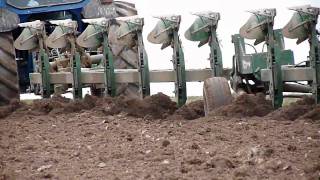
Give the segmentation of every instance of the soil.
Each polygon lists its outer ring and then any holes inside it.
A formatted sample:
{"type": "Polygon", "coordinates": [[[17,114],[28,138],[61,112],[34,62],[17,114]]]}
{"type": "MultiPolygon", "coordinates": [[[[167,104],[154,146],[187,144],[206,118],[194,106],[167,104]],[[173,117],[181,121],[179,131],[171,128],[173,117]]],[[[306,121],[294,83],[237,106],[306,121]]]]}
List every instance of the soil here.
{"type": "Polygon", "coordinates": [[[11,101],[9,105],[5,106],[0,106],[0,119],[3,118],[7,117],[9,115],[13,112],[20,108],[22,108],[20,107],[24,105],[23,104],[16,100],[12,100],[14,101],[11,101]]]}
{"type": "Polygon", "coordinates": [[[265,116],[270,113],[273,109],[273,108],[270,101],[266,99],[264,94],[260,93],[259,93],[255,95],[253,94],[243,94],[238,97],[238,98],[234,99],[232,103],[228,105],[219,108],[210,113],[212,117],[213,116],[217,116],[234,117],[240,118],[245,117],[249,117],[256,116],[261,117],[265,116]]]}
{"type": "Polygon", "coordinates": [[[188,104],[182,106],[182,107],[175,111],[175,113],[171,116],[167,118],[171,119],[182,119],[191,120],[200,118],[205,116],[204,108],[204,104],[203,100],[197,100],[192,102],[191,102],[188,104]]]}
{"type": "Polygon", "coordinates": [[[111,106],[109,106],[104,110],[105,115],[113,115],[121,113],[125,113],[130,116],[143,118],[145,117],[149,118],[148,117],[156,119],[163,119],[174,113],[177,108],[176,107],[176,103],[172,101],[171,101],[170,97],[167,96],[161,93],[158,93],[158,94],[147,97],[146,98],[142,100],[133,98],[129,98],[124,96],[117,97],[111,104],[111,106]]]}
{"type": "Polygon", "coordinates": [[[79,100],[71,101],[70,99],[62,97],[63,96],[54,96],[53,98],[49,99],[35,100],[33,104],[32,105],[31,110],[34,111],[41,112],[45,114],[49,114],[53,115],[63,113],[67,113],[78,112],[85,109],[87,110],[91,109],[96,106],[96,101],[97,103],[98,98],[94,96],[86,95],[83,100],[79,100]]]}
{"type": "Polygon", "coordinates": [[[83,100],[73,101],[60,97],[55,97],[49,100],[39,100],[30,105],[17,102],[13,102],[8,106],[0,107],[0,179],[298,179],[313,179],[318,180],[320,176],[320,108],[307,98],[275,111],[270,107],[270,102],[265,100],[262,96],[242,95],[231,104],[213,111],[209,117],[204,117],[203,106],[203,101],[195,101],[177,109],[176,104],[163,94],[157,94],[143,100],[131,99],[125,97],[109,98],[98,98],[91,96],[86,96],[83,100]],[[297,110],[302,114],[293,116],[297,110]]]}
{"type": "Polygon", "coordinates": [[[290,105],[279,109],[271,113],[269,116],[274,119],[283,120],[295,120],[299,118],[305,119],[306,118],[314,120],[319,120],[320,118],[320,107],[315,105],[314,99],[309,97],[305,97],[295,102],[291,103],[290,105]]]}

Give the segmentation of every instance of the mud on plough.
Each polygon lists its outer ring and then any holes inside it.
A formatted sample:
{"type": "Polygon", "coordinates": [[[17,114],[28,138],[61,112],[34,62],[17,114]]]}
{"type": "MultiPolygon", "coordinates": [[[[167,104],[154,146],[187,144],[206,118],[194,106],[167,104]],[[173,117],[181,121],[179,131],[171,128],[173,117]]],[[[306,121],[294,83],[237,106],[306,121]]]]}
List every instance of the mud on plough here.
{"type": "Polygon", "coordinates": [[[276,9],[265,9],[249,12],[253,14],[245,25],[240,29],[240,33],[232,36],[232,41],[235,47],[235,53],[233,59],[233,65],[230,75],[223,67],[221,51],[217,34],[217,28],[220,18],[220,14],[216,12],[203,12],[194,14],[197,18],[185,34],[186,39],[200,42],[199,47],[206,44],[210,45],[210,69],[185,69],[184,55],[181,41],[179,37],[179,31],[181,16],[175,15],[155,17],[160,20],[147,38],[151,43],[162,44],[161,49],[171,47],[173,51],[172,60],[173,70],[148,70],[148,57],[144,46],[142,34],[144,22],[144,18],[136,16],[121,18],[113,18],[83,19],[84,23],[88,24],[87,28],[79,35],[77,31],[77,22],[69,19],[46,22],[36,21],[20,24],[24,29],[20,36],[15,40],[15,48],[22,50],[34,50],[38,52],[38,57],[36,61],[37,71],[30,74],[31,84],[35,87],[39,87],[41,95],[46,98],[50,97],[59,86],[65,89],[72,86],[74,98],[82,98],[82,87],[93,87],[107,96],[115,96],[119,94],[119,85],[124,84],[138,84],[138,94],[142,98],[150,95],[150,82],[175,82],[175,95],[178,106],[182,106],[187,100],[186,82],[193,81],[204,81],[204,93],[205,109],[206,113],[217,107],[231,102],[232,98],[228,82],[226,78],[230,79],[231,88],[237,93],[243,92],[252,93],[262,92],[269,95],[274,108],[281,107],[283,100],[284,92],[296,92],[311,93],[318,104],[320,100],[319,92],[320,88],[320,47],[317,35],[316,26],[320,8],[305,6],[291,8],[295,12],[289,23],[282,29],[274,30],[273,26],[276,13],[276,9]],[[310,46],[308,60],[301,64],[295,64],[292,50],[285,50],[283,37],[298,39],[298,44],[308,39],[310,46]],[[131,56],[135,65],[130,69],[123,69],[115,67],[117,55],[124,49],[117,49],[111,46],[115,41],[124,48],[133,48],[138,53],[131,56]],[[267,48],[266,52],[247,54],[245,39],[256,39],[254,46],[264,41],[267,48]],[[54,30],[48,37],[44,27],[45,22],[55,26],[54,30]],[[113,28],[113,24],[117,24],[118,28],[113,28]],[[298,83],[305,80],[306,84],[298,83]],[[111,30],[114,35],[110,35],[111,30]]]}

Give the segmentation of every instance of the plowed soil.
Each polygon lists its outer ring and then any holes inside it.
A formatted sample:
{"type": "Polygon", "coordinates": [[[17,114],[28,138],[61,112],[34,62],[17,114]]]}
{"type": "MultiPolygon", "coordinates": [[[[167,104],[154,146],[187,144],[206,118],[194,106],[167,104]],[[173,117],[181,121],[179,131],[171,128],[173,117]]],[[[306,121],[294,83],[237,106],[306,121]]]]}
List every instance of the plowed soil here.
{"type": "Polygon", "coordinates": [[[320,118],[320,107],[315,105],[314,99],[313,99],[309,97],[304,97],[303,99],[299,100],[296,102],[290,104],[290,106],[287,106],[273,112],[269,114],[270,117],[274,119],[285,120],[294,120],[300,118],[304,119],[305,118],[315,120],[319,120],[320,118]]]}
{"type": "Polygon", "coordinates": [[[211,116],[215,116],[236,117],[240,118],[244,117],[248,117],[257,116],[261,117],[265,116],[270,113],[273,109],[271,103],[272,102],[265,99],[265,95],[261,94],[255,94],[257,95],[249,94],[243,94],[237,98],[229,105],[224,106],[217,109],[212,112],[211,111],[211,116]]]}
{"type": "Polygon", "coordinates": [[[98,98],[87,95],[83,100],[75,101],[60,97],[55,97],[49,100],[37,100],[31,106],[18,102],[13,102],[8,106],[0,107],[0,179],[291,179],[311,179],[320,180],[320,107],[315,105],[310,99],[306,98],[276,111],[273,111],[269,101],[265,100],[263,95],[242,95],[231,104],[211,112],[209,117],[204,117],[203,104],[201,100],[190,103],[178,109],[168,96],[158,94],[142,100],[130,99],[125,97],[109,98],[98,98]]]}

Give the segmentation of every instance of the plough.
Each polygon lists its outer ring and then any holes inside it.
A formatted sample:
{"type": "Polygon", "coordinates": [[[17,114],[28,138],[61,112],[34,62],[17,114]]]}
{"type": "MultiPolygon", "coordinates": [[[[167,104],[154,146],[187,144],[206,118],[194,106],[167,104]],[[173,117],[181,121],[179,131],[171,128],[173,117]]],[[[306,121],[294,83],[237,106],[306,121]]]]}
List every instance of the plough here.
{"type": "Polygon", "coordinates": [[[82,98],[82,88],[94,86],[103,91],[105,96],[117,96],[118,84],[132,83],[138,85],[138,95],[142,98],[150,95],[150,83],[161,82],[175,82],[175,95],[178,106],[182,106],[187,100],[186,82],[195,81],[205,81],[203,90],[206,113],[217,107],[230,103],[232,99],[231,93],[227,79],[230,79],[230,86],[236,93],[240,92],[255,93],[262,92],[269,96],[275,109],[282,106],[284,92],[295,92],[312,93],[315,101],[319,103],[320,77],[320,58],[318,34],[316,30],[317,19],[319,15],[319,8],[308,6],[289,8],[295,12],[291,20],[283,29],[272,29],[276,15],[276,9],[266,9],[250,11],[252,15],[246,24],[240,29],[240,33],[232,35],[235,51],[231,73],[226,75],[227,70],[223,68],[222,55],[217,34],[217,30],[220,14],[216,12],[209,12],[193,13],[197,18],[184,35],[189,41],[199,41],[199,48],[207,43],[210,47],[210,53],[209,57],[210,69],[185,69],[184,55],[179,32],[181,16],[175,15],[156,17],[158,22],[147,38],[150,43],[161,44],[161,49],[171,47],[173,51],[172,59],[173,69],[169,70],[149,70],[148,63],[148,57],[144,45],[142,34],[144,23],[144,18],[138,16],[115,18],[82,19],[87,24],[86,28],[79,36],[77,30],[77,22],[70,19],[53,21],[48,24],[56,26],[53,32],[47,37],[44,26],[45,22],[37,21],[19,24],[25,29],[16,40],[15,47],[21,50],[31,50],[39,52],[36,63],[39,67],[36,72],[30,74],[30,79],[32,86],[40,86],[42,96],[48,98],[53,93],[56,85],[63,85],[73,88],[73,98],[82,98]],[[135,51],[138,55],[135,68],[131,69],[116,68],[115,63],[116,54],[112,53],[111,41],[116,41],[126,48],[136,47],[135,51]],[[310,48],[308,60],[301,64],[295,64],[293,52],[285,49],[283,36],[289,38],[298,38],[298,44],[305,40],[309,40],[310,48]],[[257,53],[247,54],[245,39],[256,39],[254,45],[250,45],[257,53]],[[117,38],[109,37],[110,29],[114,23],[119,26],[116,32],[117,38]],[[264,41],[266,47],[266,52],[257,52],[254,46],[264,41]],[[60,53],[56,56],[52,53],[54,49],[60,53]],[[308,83],[300,83],[304,80],[308,83]]]}

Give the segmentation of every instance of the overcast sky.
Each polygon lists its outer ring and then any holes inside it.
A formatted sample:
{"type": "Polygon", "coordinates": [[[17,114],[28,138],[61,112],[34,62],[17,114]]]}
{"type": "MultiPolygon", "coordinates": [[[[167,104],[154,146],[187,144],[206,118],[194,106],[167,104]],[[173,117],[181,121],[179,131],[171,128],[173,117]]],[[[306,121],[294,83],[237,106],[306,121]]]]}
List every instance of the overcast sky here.
{"type": "MultiPolygon", "coordinates": [[[[231,35],[239,32],[239,28],[246,22],[250,15],[246,10],[251,10],[265,8],[277,8],[277,13],[274,28],[280,28],[284,27],[291,17],[294,12],[287,9],[288,7],[302,5],[311,4],[314,6],[320,7],[320,0],[241,0],[237,1],[231,0],[199,0],[195,1],[191,0],[126,0],[135,3],[139,14],[145,18],[144,36],[144,40],[149,59],[150,69],[167,69],[172,68],[172,64],[170,61],[172,54],[171,47],[161,51],[160,45],[150,44],[146,38],[148,34],[154,27],[158,20],[152,17],[156,15],[176,14],[182,16],[182,20],[179,33],[181,38],[185,56],[186,68],[206,68],[210,67],[208,60],[209,54],[209,47],[206,45],[200,48],[197,47],[198,42],[191,42],[184,38],[184,33],[194,21],[195,16],[191,15],[190,12],[211,11],[220,12],[221,16],[217,30],[219,38],[221,41],[224,67],[231,67],[232,57],[234,53],[234,47],[231,41],[231,35]]],[[[295,44],[296,40],[285,39],[285,44],[287,49],[292,49],[294,52],[296,62],[298,62],[306,59],[309,48],[307,42],[297,45],[295,44]]],[[[163,92],[169,95],[173,95],[173,84],[168,83],[162,84],[152,84],[151,89],[152,93],[163,92]]],[[[202,83],[188,83],[188,95],[202,95],[202,83]]],[[[261,47],[257,48],[260,52],[261,47]]]]}

